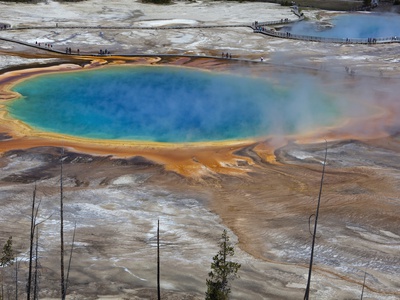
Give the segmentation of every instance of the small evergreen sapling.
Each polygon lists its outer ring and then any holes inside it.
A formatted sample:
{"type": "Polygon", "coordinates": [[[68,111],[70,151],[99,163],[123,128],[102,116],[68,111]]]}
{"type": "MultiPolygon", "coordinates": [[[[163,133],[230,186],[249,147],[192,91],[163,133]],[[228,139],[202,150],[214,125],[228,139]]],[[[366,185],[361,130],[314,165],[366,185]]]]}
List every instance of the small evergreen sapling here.
{"type": "Polygon", "coordinates": [[[2,254],[0,260],[0,266],[3,267],[14,264],[13,263],[14,257],[14,253],[12,247],[12,237],[9,237],[9,238],[3,248],[2,254]]]}
{"type": "Polygon", "coordinates": [[[224,300],[229,299],[229,295],[231,291],[229,281],[231,281],[238,277],[237,273],[241,266],[241,264],[227,260],[234,255],[234,248],[230,242],[229,237],[226,230],[224,230],[219,244],[220,249],[218,253],[213,257],[213,261],[211,264],[211,271],[208,275],[209,277],[206,281],[207,287],[206,296],[206,300],[224,300]]]}

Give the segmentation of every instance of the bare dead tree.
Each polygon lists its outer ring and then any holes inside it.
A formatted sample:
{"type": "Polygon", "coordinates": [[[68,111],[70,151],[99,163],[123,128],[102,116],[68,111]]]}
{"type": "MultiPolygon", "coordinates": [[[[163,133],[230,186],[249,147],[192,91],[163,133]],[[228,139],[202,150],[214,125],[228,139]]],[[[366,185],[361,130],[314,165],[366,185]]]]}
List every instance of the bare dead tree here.
{"type": "Polygon", "coordinates": [[[160,255],[159,238],[159,221],[158,219],[157,232],[157,290],[158,300],[162,299],[161,298],[160,287],[160,255]]]}
{"type": "MultiPolygon", "coordinates": [[[[38,232],[35,236],[38,226],[47,220],[51,217],[51,215],[40,222],[37,222],[39,210],[41,203],[41,199],[36,204],[36,199],[37,187],[35,183],[32,200],[31,221],[30,240],[29,263],[27,288],[27,300],[31,299],[32,286],[33,260],[33,253],[34,239],[36,235],[36,244],[35,267],[35,275],[38,262],[37,252],[38,242],[38,232]]],[[[36,284],[35,282],[34,288],[36,288],[36,284]]],[[[34,299],[36,299],[35,296],[34,294],[34,299]]],[[[36,279],[34,278],[34,279],[36,283],[36,279]]]]}
{"type": "Polygon", "coordinates": [[[21,262],[19,262],[17,257],[15,257],[15,299],[18,300],[18,277],[19,263],[21,262]]]}
{"type": "Polygon", "coordinates": [[[32,284],[33,252],[33,249],[35,233],[36,228],[39,224],[36,222],[41,202],[40,200],[37,206],[36,203],[36,196],[37,188],[35,183],[32,200],[31,220],[30,239],[29,263],[28,277],[27,288],[27,300],[30,300],[31,296],[32,284]]]}
{"type": "Polygon", "coordinates": [[[66,296],[65,291],[65,286],[64,265],[64,230],[63,209],[64,211],[63,204],[63,161],[64,149],[62,148],[61,158],[60,171],[60,276],[61,296],[61,300],[65,300],[66,296]]]}
{"type": "Polygon", "coordinates": [[[39,289],[38,284],[39,284],[38,279],[38,270],[39,266],[38,261],[39,261],[38,256],[39,236],[39,228],[37,228],[36,232],[36,236],[35,253],[35,265],[34,280],[34,284],[33,299],[36,300],[38,299],[38,293],[39,289]]]}
{"type": "Polygon", "coordinates": [[[65,287],[65,293],[66,295],[69,283],[69,276],[72,259],[72,256],[74,248],[75,237],[76,231],[76,221],[74,227],[74,228],[72,241],[70,253],[68,265],[67,270],[66,280],[65,287]]]}
{"type": "Polygon", "coordinates": [[[22,258],[18,260],[18,256],[15,256],[15,300],[18,300],[18,275],[19,269],[20,263],[21,265],[22,258]]]}
{"type": "Polygon", "coordinates": [[[362,291],[361,296],[361,300],[363,299],[364,290],[366,278],[367,273],[365,271],[363,282],[362,291]]]}
{"type": "Polygon", "coordinates": [[[72,259],[72,255],[74,244],[76,225],[75,225],[72,244],[67,272],[67,276],[65,276],[65,264],[64,259],[65,255],[64,244],[64,204],[63,181],[63,171],[64,151],[63,147],[61,152],[60,167],[60,277],[61,295],[61,299],[64,300],[66,299],[67,290],[69,275],[70,267],[72,259]]]}
{"type": "Polygon", "coordinates": [[[327,157],[327,141],[326,143],[325,155],[324,159],[322,173],[320,184],[320,188],[319,193],[317,207],[315,215],[315,219],[314,226],[312,243],[310,259],[308,277],[306,289],[304,297],[304,300],[308,300],[309,298],[310,287],[312,271],[315,242],[317,231],[317,227],[319,211],[321,198],[323,183],[323,181],[325,173],[325,169],[327,157]]]}

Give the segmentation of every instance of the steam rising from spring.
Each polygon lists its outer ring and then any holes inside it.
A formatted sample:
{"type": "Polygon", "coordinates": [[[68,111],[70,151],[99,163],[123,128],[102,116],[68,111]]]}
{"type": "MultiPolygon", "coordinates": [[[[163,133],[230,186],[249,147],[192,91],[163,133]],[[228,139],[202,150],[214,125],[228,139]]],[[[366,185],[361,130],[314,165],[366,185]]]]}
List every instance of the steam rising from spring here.
{"type": "Polygon", "coordinates": [[[18,84],[15,88],[23,97],[9,104],[8,109],[13,117],[21,120],[33,127],[41,130],[89,138],[135,140],[165,142],[193,142],[258,138],[267,136],[300,135],[313,130],[337,126],[345,119],[356,118],[365,118],[372,115],[375,110],[370,107],[372,103],[368,96],[357,102],[349,101],[352,96],[343,94],[338,95],[336,86],[331,89],[326,83],[330,79],[322,79],[308,74],[296,75],[287,73],[283,76],[274,78],[264,78],[215,73],[184,68],[170,67],[108,67],[102,69],[40,76],[18,84]]]}

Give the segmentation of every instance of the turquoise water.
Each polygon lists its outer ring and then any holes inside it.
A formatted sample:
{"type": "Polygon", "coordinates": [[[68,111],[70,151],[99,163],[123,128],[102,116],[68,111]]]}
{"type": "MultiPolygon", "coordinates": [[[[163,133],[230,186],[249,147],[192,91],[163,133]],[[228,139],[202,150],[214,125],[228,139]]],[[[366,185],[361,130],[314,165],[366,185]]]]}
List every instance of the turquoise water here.
{"type": "Polygon", "coordinates": [[[340,15],[332,19],[330,22],[333,26],[333,28],[324,30],[320,30],[316,24],[311,22],[300,22],[296,24],[288,30],[291,34],[332,38],[358,38],[362,39],[375,38],[385,38],[400,37],[400,16],[397,14],[392,14],[386,13],[382,14],[376,13],[358,13],[356,14],[352,14],[340,15]]]}
{"type": "Polygon", "coordinates": [[[332,99],[315,89],[296,87],[292,84],[290,89],[275,85],[263,79],[215,73],[185,68],[148,67],[109,67],[95,70],[45,75],[30,79],[16,85],[13,90],[23,95],[20,99],[10,102],[8,109],[12,117],[19,119],[36,129],[86,138],[167,142],[192,142],[240,139],[258,137],[269,135],[298,133],[320,126],[329,125],[336,121],[339,111],[332,99]]]}

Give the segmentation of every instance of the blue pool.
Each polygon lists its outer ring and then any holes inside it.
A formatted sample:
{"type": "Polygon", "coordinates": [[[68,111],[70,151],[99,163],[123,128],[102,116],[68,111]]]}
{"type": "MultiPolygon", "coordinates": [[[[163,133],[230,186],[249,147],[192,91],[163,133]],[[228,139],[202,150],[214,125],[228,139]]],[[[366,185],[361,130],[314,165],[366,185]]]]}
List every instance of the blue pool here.
{"type": "Polygon", "coordinates": [[[382,14],[376,13],[356,13],[352,14],[339,15],[328,21],[332,26],[325,26],[326,24],[305,21],[299,22],[290,28],[285,28],[285,31],[289,31],[291,34],[329,38],[342,38],[357,39],[380,38],[385,38],[400,37],[400,15],[386,13],[382,14]]]}
{"type": "MultiPolygon", "coordinates": [[[[255,138],[270,135],[300,133],[319,126],[329,126],[336,122],[340,114],[333,98],[320,90],[297,86],[284,81],[278,83],[259,78],[212,72],[180,67],[152,66],[116,66],[90,70],[41,75],[19,83],[12,89],[22,96],[6,105],[11,116],[38,130],[87,138],[102,139],[149,141],[178,143],[183,142],[217,141],[255,138]]],[[[307,75],[301,76],[307,83],[307,75]]]]}

